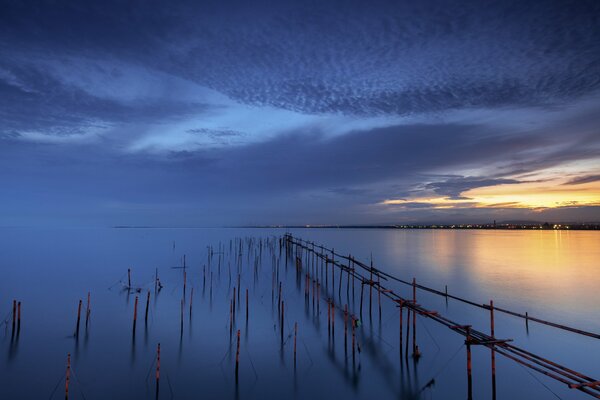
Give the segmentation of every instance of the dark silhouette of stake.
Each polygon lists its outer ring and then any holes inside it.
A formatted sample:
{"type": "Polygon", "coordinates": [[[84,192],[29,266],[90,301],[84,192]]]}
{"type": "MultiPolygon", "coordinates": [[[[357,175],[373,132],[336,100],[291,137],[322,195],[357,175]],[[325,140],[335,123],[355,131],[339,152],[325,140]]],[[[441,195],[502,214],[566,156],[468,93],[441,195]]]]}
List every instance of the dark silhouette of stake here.
{"type": "Polygon", "coordinates": [[[249,315],[249,298],[248,289],[246,289],[246,321],[248,321],[249,315]]]}
{"type": "Polygon", "coordinates": [[[296,364],[296,360],[297,338],[297,326],[298,326],[297,322],[295,322],[294,329],[294,347],[293,352],[294,350],[294,365],[296,364]]]}
{"type": "Polygon", "coordinates": [[[240,330],[238,330],[237,333],[237,342],[236,359],[236,363],[235,372],[236,384],[238,380],[239,370],[239,364],[240,344],[240,330]]]}
{"type": "Polygon", "coordinates": [[[282,300],[281,307],[281,323],[280,327],[281,333],[281,343],[283,344],[284,323],[284,303],[282,300]]]}
{"type": "Polygon", "coordinates": [[[79,300],[78,310],[77,317],[76,332],[75,336],[78,337],[79,335],[80,324],[81,310],[82,304],[82,300],[79,300]]]}
{"type": "Polygon", "coordinates": [[[467,352],[467,363],[468,385],[468,400],[472,400],[472,373],[471,350],[471,336],[470,331],[471,327],[469,326],[465,326],[467,335],[465,340],[467,352]]]}
{"type": "Polygon", "coordinates": [[[138,296],[135,297],[134,307],[133,324],[133,333],[135,334],[137,318],[138,297],[138,296]]]}
{"type": "Polygon", "coordinates": [[[21,303],[19,300],[18,304],[17,319],[17,334],[18,336],[20,332],[21,320],[21,303]]]}
{"type": "MultiPolygon", "coordinates": [[[[492,381],[492,399],[495,400],[496,398],[496,374],[495,355],[495,351],[493,347],[491,350],[491,359],[492,381]]],[[[490,336],[495,339],[494,324],[494,307],[493,302],[494,301],[490,300],[490,336]]]]}
{"type": "Polygon", "coordinates": [[[131,269],[128,268],[128,289],[131,289],[131,269]]]}

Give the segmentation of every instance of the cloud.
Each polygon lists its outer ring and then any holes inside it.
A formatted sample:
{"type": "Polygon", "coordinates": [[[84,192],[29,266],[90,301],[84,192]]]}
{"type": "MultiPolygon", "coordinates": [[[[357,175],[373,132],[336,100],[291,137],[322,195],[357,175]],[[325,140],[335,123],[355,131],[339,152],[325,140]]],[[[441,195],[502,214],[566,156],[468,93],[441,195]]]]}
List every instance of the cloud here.
{"type": "Polygon", "coordinates": [[[600,175],[585,175],[587,176],[582,176],[571,179],[568,181],[563,184],[565,185],[577,185],[595,182],[600,181],[600,175]]]}

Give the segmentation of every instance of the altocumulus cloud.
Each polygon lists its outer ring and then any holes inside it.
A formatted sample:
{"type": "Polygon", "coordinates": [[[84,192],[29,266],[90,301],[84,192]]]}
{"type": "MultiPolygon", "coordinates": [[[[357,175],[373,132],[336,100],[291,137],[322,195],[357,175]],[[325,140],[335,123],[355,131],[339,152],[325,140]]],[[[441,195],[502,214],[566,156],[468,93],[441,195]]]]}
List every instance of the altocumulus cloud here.
{"type": "MultiPolygon", "coordinates": [[[[434,196],[464,201],[466,191],[535,182],[598,192],[600,84],[600,4],[594,1],[494,2],[465,1],[383,2],[212,2],[126,3],[111,1],[59,5],[44,1],[32,3],[11,2],[3,7],[0,23],[0,175],[5,189],[3,219],[16,224],[37,221],[102,224],[164,224],[187,225],[265,223],[390,223],[398,220],[479,219],[539,216],[540,211],[515,210],[509,201],[491,211],[462,206],[460,211],[437,210],[420,200],[434,196]],[[404,209],[382,206],[385,199],[405,199],[404,209]]],[[[598,208],[581,206],[553,212],[562,218],[598,219],[598,208]]]]}

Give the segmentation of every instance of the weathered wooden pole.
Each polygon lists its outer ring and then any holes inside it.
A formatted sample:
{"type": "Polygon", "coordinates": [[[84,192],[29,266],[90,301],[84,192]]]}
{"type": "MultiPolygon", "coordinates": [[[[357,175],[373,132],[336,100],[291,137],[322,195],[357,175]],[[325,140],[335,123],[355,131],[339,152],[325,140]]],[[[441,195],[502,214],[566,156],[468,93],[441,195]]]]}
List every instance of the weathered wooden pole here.
{"type": "MultiPolygon", "coordinates": [[[[493,346],[491,349],[491,359],[492,381],[492,399],[495,400],[496,398],[496,373],[495,354],[495,350],[493,346]]],[[[490,300],[490,326],[491,338],[495,338],[494,315],[494,305],[492,300],[490,300]]]]}
{"type": "Polygon", "coordinates": [[[149,310],[150,296],[150,291],[148,291],[147,296],[146,306],[145,313],[145,321],[147,324],[149,310]]]}
{"type": "Polygon", "coordinates": [[[399,300],[399,339],[400,357],[402,356],[403,338],[403,316],[404,300],[400,299],[402,300],[399,300]]]}
{"type": "Polygon", "coordinates": [[[137,318],[138,297],[138,296],[135,297],[134,307],[133,324],[133,333],[135,334],[137,318]]]}
{"type": "Polygon", "coordinates": [[[76,332],[76,336],[77,338],[79,334],[80,322],[80,317],[82,304],[82,300],[79,300],[78,311],[77,317],[76,332]]]}
{"type": "Polygon", "coordinates": [[[370,267],[370,271],[369,290],[369,318],[373,317],[372,316],[372,290],[374,281],[373,280],[373,270],[372,261],[372,257],[371,255],[370,267]]]}
{"type": "Polygon", "coordinates": [[[236,358],[236,362],[235,373],[236,383],[237,383],[239,372],[239,364],[240,344],[240,330],[238,330],[237,333],[237,343],[236,358]]]}
{"type": "Polygon", "coordinates": [[[467,360],[467,364],[468,386],[468,400],[472,400],[472,372],[471,349],[471,336],[470,331],[471,327],[470,326],[466,326],[466,334],[467,334],[466,338],[467,360]]]}
{"type": "MultiPolygon", "coordinates": [[[[418,347],[416,343],[416,308],[413,310],[413,334],[412,332],[413,338],[413,357],[417,359],[420,355],[418,347]]],[[[417,304],[416,295],[416,280],[417,279],[413,278],[413,303],[416,307],[417,304]]]]}
{"type": "Polygon", "coordinates": [[[294,329],[294,345],[293,349],[294,355],[294,365],[296,364],[297,342],[297,334],[298,326],[297,322],[295,322],[294,329]]]}
{"type": "Polygon", "coordinates": [[[69,394],[70,373],[71,367],[71,358],[70,353],[68,353],[65,380],[65,399],[68,400],[69,394]]]}

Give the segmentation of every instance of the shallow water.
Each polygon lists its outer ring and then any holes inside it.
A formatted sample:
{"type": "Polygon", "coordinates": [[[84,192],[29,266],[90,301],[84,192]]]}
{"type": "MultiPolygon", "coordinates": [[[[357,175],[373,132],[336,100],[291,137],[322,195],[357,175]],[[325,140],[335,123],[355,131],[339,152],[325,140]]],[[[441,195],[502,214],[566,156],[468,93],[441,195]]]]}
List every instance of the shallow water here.
{"type": "MultiPolygon", "coordinates": [[[[228,253],[230,240],[241,237],[268,238],[286,231],[275,229],[0,229],[0,316],[9,322],[0,326],[0,399],[63,398],[66,357],[71,353],[73,370],[70,398],[155,399],[154,362],[157,343],[161,343],[160,399],[216,398],[323,398],[334,396],[349,398],[467,398],[465,339],[430,320],[419,318],[416,338],[423,355],[417,363],[398,357],[398,308],[384,299],[380,319],[375,298],[372,319],[365,310],[356,338],[362,349],[353,362],[349,345],[345,346],[343,313],[336,313],[335,332],[329,336],[324,292],[318,310],[311,299],[305,303],[303,278],[297,283],[294,265],[281,258],[280,270],[285,308],[284,339],[281,343],[277,296],[272,301],[272,259],[266,248],[257,271],[244,248],[241,282],[242,293],[231,340],[229,302],[237,285],[235,260],[228,253]],[[209,275],[203,285],[208,244],[216,248],[221,242],[226,248],[219,275],[216,255],[212,262],[212,295],[209,275]],[[91,314],[87,328],[83,314],[79,338],[74,337],[78,301],[83,299],[84,311],[88,290],[91,294],[91,314]],[[11,335],[10,312],[13,298],[22,302],[22,320],[19,335],[11,335]],[[179,325],[184,274],[181,268],[183,254],[188,265],[183,328],[179,325]],[[235,330],[241,330],[239,382],[235,383],[235,330]],[[133,286],[142,288],[140,294],[122,290],[128,268],[132,269],[133,286]],[[293,361],[293,323],[298,322],[297,361],[293,361]],[[155,297],[153,282],[156,267],[164,287],[155,297]],[[139,299],[137,329],[131,332],[136,295],[139,299]],[[144,322],[146,291],[151,290],[148,324],[144,322]],[[249,319],[246,325],[244,290],[249,289],[249,319]],[[194,291],[191,315],[189,309],[192,286],[194,291]],[[233,275],[229,281],[229,261],[233,275]]],[[[443,290],[484,304],[493,298],[495,305],[599,333],[600,233],[581,231],[490,231],[297,229],[290,232],[368,262],[372,253],[374,265],[399,277],[443,290]]],[[[496,314],[496,337],[515,339],[515,344],[599,379],[598,340],[533,323],[527,329],[522,319],[496,314]]],[[[499,399],[549,398],[580,399],[589,397],[497,356],[497,394],[499,399]]],[[[419,291],[419,303],[455,320],[489,332],[489,312],[419,291]]],[[[490,350],[473,348],[473,390],[475,398],[491,398],[490,350]]],[[[346,304],[358,314],[358,295],[353,299],[343,291],[334,294],[337,304],[346,304]]],[[[411,288],[396,283],[391,287],[408,298],[411,288]]]]}

